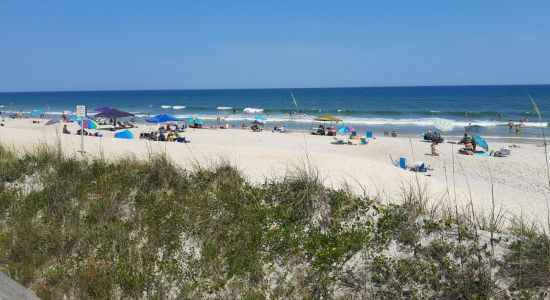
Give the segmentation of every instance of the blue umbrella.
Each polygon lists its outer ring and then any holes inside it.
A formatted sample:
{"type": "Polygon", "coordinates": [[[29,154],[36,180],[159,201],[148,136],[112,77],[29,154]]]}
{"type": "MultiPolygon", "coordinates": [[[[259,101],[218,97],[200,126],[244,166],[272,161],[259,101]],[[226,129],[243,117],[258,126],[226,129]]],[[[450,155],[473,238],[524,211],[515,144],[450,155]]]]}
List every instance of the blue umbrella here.
{"type": "Polygon", "coordinates": [[[201,119],[196,119],[192,122],[197,125],[201,125],[205,122],[201,119]]]}
{"type": "Polygon", "coordinates": [[[30,115],[33,116],[39,116],[43,114],[43,111],[39,109],[35,109],[31,111],[30,115]]]}
{"type": "Polygon", "coordinates": [[[126,130],[119,132],[114,135],[115,138],[126,139],[134,139],[134,135],[129,130],[126,130]]]}
{"type": "Polygon", "coordinates": [[[176,122],[181,122],[184,120],[173,116],[165,114],[160,114],[146,120],[146,122],[153,123],[157,123],[176,122]]]}
{"type": "Polygon", "coordinates": [[[475,134],[472,134],[472,137],[476,144],[477,145],[485,149],[486,150],[488,150],[489,147],[487,142],[482,138],[479,136],[475,134]]]}
{"type": "Polygon", "coordinates": [[[256,116],[255,115],[254,120],[259,122],[261,123],[265,123],[267,120],[268,119],[264,116],[256,116]]]}

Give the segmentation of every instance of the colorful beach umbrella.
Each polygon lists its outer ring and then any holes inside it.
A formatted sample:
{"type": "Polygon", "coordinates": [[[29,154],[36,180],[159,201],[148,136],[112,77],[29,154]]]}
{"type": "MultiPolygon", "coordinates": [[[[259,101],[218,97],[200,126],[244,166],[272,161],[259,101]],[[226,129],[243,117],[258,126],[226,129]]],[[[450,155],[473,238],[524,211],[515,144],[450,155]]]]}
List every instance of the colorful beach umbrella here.
{"type": "Polygon", "coordinates": [[[160,114],[146,120],[146,122],[153,123],[157,123],[176,122],[181,122],[184,120],[170,115],[164,114],[160,114]]]}
{"type": "Polygon", "coordinates": [[[488,143],[482,138],[479,135],[473,134],[471,136],[474,141],[475,141],[476,145],[481,147],[488,151],[489,148],[488,143]]]}
{"type": "Polygon", "coordinates": [[[119,132],[114,135],[115,138],[124,139],[134,139],[134,135],[129,130],[126,130],[119,132]]]}
{"type": "Polygon", "coordinates": [[[61,120],[57,119],[53,119],[49,120],[46,124],[45,122],[45,125],[51,125],[56,124],[61,122],[61,120]]]}
{"type": "Polygon", "coordinates": [[[345,133],[356,132],[356,130],[351,126],[343,126],[339,128],[338,128],[337,132],[341,133],[345,133]]]}
{"type": "Polygon", "coordinates": [[[99,126],[97,122],[93,120],[89,119],[86,119],[80,122],[79,123],[79,124],[82,123],[82,127],[86,129],[97,129],[99,126]]]}

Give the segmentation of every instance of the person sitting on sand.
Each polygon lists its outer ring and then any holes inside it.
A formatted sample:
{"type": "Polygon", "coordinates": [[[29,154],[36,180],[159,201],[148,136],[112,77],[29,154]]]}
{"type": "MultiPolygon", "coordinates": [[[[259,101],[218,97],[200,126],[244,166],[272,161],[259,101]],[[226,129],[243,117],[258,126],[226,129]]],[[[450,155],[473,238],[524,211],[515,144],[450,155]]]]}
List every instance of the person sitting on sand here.
{"type": "Polygon", "coordinates": [[[84,135],[88,135],[88,132],[85,130],[81,128],[82,129],[77,130],[77,133],[75,134],[80,135],[83,133],[84,135]]]}
{"type": "Polygon", "coordinates": [[[64,124],[62,133],[65,134],[70,134],[70,132],[67,127],[67,125],[65,125],[64,124]]]}
{"type": "Polygon", "coordinates": [[[169,132],[167,136],[167,140],[170,142],[173,142],[177,140],[178,136],[178,134],[174,131],[173,130],[169,132]]]}
{"type": "Polygon", "coordinates": [[[323,125],[321,123],[318,128],[317,133],[319,135],[325,135],[326,133],[325,134],[325,129],[323,125]]]}
{"type": "Polygon", "coordinates": [[[392,130],[391,135],[393,137],[397,137],[397,132],[394,130],[392,130]]]}
{"type": "Polygon", "coordinates": [[[431,155],[434,156],[440,156],[440,155],[436,148],[437,144],[436,140],[435,142],[434,140],[431,145],[431,155]]]}
{"type": "Polygon", "coordinates": [[[465,133],[463,138],[458,142],[458,144],[462,144],[466,145],[467,144],[471,144],[472,139],[469,137],[467,133],[465,133]]]}

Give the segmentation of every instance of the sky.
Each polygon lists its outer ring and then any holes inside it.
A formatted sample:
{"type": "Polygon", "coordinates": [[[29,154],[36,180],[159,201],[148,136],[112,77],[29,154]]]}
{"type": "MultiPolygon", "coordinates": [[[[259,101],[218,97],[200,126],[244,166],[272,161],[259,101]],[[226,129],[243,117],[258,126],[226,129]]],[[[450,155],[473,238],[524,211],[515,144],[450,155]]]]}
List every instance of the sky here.
{"type": "Polygon", "coordinates": [[[0,92],[17,91],[113,90],[136,89],[280,88],[492,84],[550,84],[550,1],[473,0],[457,1],[426,0],[378,1],[221,1],[147,1],[133,0],[101,1],[62,1],[2,0],[0,4],[0,92]]]}

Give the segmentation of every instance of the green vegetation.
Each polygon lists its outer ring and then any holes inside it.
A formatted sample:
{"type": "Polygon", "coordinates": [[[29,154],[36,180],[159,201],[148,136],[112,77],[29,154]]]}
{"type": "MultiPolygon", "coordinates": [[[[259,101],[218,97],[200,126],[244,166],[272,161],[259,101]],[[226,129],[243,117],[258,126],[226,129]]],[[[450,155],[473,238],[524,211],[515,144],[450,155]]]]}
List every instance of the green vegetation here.
{"type": "Polygon", "coordinates": [[[349,298],[353,296],[367,298],[462,298],[467,299],[543,297],[550,287],[550,242],[547,234],[531,229],[507,234],[481,231],[465,217],[441,219],[427,217],[421,201],[411,199],[400,205],[383,205],[373,200],[324,187],[312,172],[297,172],[277,181],[268,181],[262,185],[252,185],[233,167],[223,164],[190,172],[179,168],[165,156],[151,156],[146,162],[130,159],[114,162],[97,159],[86,160],[64,157],[57,149],[44,147],[20,156],[0,146],[0,270],[46,299],[71,298],[240,298],[251,299],[274,298],[349,298]]]}

